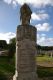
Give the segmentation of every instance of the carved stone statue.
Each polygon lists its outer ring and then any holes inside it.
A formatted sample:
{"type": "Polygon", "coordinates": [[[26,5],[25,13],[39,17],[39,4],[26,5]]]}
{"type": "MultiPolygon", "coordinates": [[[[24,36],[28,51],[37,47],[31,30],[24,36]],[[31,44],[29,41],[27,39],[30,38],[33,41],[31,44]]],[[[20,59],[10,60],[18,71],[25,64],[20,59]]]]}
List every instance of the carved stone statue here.
{"type": "Polygon", "coordinates": [[[25,24],[29,24],[30,22],[30,20],[32,12],[28,5],[26,4],[25,4],[21,7],[20,12],[21,16],[20,14],[20,20],[22,20],[22,24],[24,25],[25,24]]]}
{"type": "Polygon", "coordinates": [[[37,54],[37,44],[36,43],[37,39],[36,35],[37,37],[37,30],[34,26],[30,25],[30,20],[32,12],[28,5],[26,4],[22,5],[22,7],[20,9],[20,19],[22,22],[22,24],[17,26],[16,33],[16,62],[15,69],[16,67],[14,78],[13,76],[13,80],[38,80],[37,73],[36,74],[37,68],[35,58],[37,54]]]}

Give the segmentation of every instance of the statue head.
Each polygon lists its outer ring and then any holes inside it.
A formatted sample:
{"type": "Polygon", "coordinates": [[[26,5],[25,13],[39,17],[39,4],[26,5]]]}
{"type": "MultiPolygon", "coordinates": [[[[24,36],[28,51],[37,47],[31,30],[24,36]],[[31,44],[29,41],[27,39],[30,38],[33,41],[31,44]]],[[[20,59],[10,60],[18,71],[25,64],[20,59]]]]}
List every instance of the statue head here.
{"type": "Polygon", "coordinates": [[[32,12],[28,5],[26,4],[24,4],[20,9],[20,20],[22,20],[22,24],[29,24],[30,22],[30,20],[32,12]]]}

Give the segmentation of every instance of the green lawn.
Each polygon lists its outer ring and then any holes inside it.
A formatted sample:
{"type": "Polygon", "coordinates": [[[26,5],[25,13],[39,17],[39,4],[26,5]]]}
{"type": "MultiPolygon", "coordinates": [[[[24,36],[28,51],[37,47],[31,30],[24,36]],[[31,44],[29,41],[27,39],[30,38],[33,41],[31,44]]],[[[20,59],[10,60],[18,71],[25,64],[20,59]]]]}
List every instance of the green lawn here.
{"type": "Polygon", "coordinates": [[[13,76],[15,69],[13,59],[11,61],[13,62],[9,62],[7,58],[8,57],[0,57],[0,80],[9,80],[6,78],[10,78],[8,77],[13,76]]]}
{"type": "Polygon", "coordinates": [[[37,69],[38,76],[42,78],[43,77],[53,77],[53,68],[51,67],[46,67],[38,66],[37,69]]]}
{"type": "Polygon", "coordinates": [[[40,63],[37,67],[37,72],[39,77],[53,77],[53,67],[49,67],[45,64],[47,64],[51,66],[53,63],[53,58],[52,58],[48,56],[38,56],[36,59],[38,64],[39,62],[43,64],[44,66],[41,66],[40,63]],[[47,67],[44,67],[45,65],[47,67]]]}
{"type": "Polygon", "coordinates": [[[44,56],[39,56],[35,59],[38,61],[43,61],[41,62],[48,61],[53,61],[53,58],[50,57],[46,55],[44,56]]]}

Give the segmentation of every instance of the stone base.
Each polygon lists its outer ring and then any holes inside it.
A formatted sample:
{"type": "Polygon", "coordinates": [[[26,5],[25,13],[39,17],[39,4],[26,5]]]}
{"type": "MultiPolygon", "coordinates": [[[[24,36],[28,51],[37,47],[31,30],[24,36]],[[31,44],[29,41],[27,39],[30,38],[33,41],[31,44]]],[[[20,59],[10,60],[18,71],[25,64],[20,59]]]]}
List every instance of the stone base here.
{"type": "Polygon", "coordinates": [[[17,80],[38,80],[36,72],[22,72],[24,73],[19,73],[19,76],[17,80]]]}
{"type": "Polygon", "coordinates": [[[14,80],[39,80],[37,75],[36,72],[24,72],[20,73],[19,71],[19,77],[16,70],[15,76],[14,74],[13,79],[14,80]]]}

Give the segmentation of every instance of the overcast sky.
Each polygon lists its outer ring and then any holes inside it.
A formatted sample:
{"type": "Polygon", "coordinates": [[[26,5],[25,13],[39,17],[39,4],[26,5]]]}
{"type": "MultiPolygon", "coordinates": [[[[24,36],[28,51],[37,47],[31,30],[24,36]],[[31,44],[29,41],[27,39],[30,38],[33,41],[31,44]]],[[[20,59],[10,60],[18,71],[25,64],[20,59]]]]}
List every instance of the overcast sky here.
{"type": "Polygon", "coordinates": [[[20,23],[20,7],[25,3],[27,3],[30,7],[32,11],[31,20],[31,25],[35,26],[37,29],[37,44],[44,46],[53,46],[53,0],[0,0],[0,40],[3,39],[1,40],[6,40],[9,44],[9,40],[12,38],[16,36],[16,29],[17,27],[20,23]]]}

